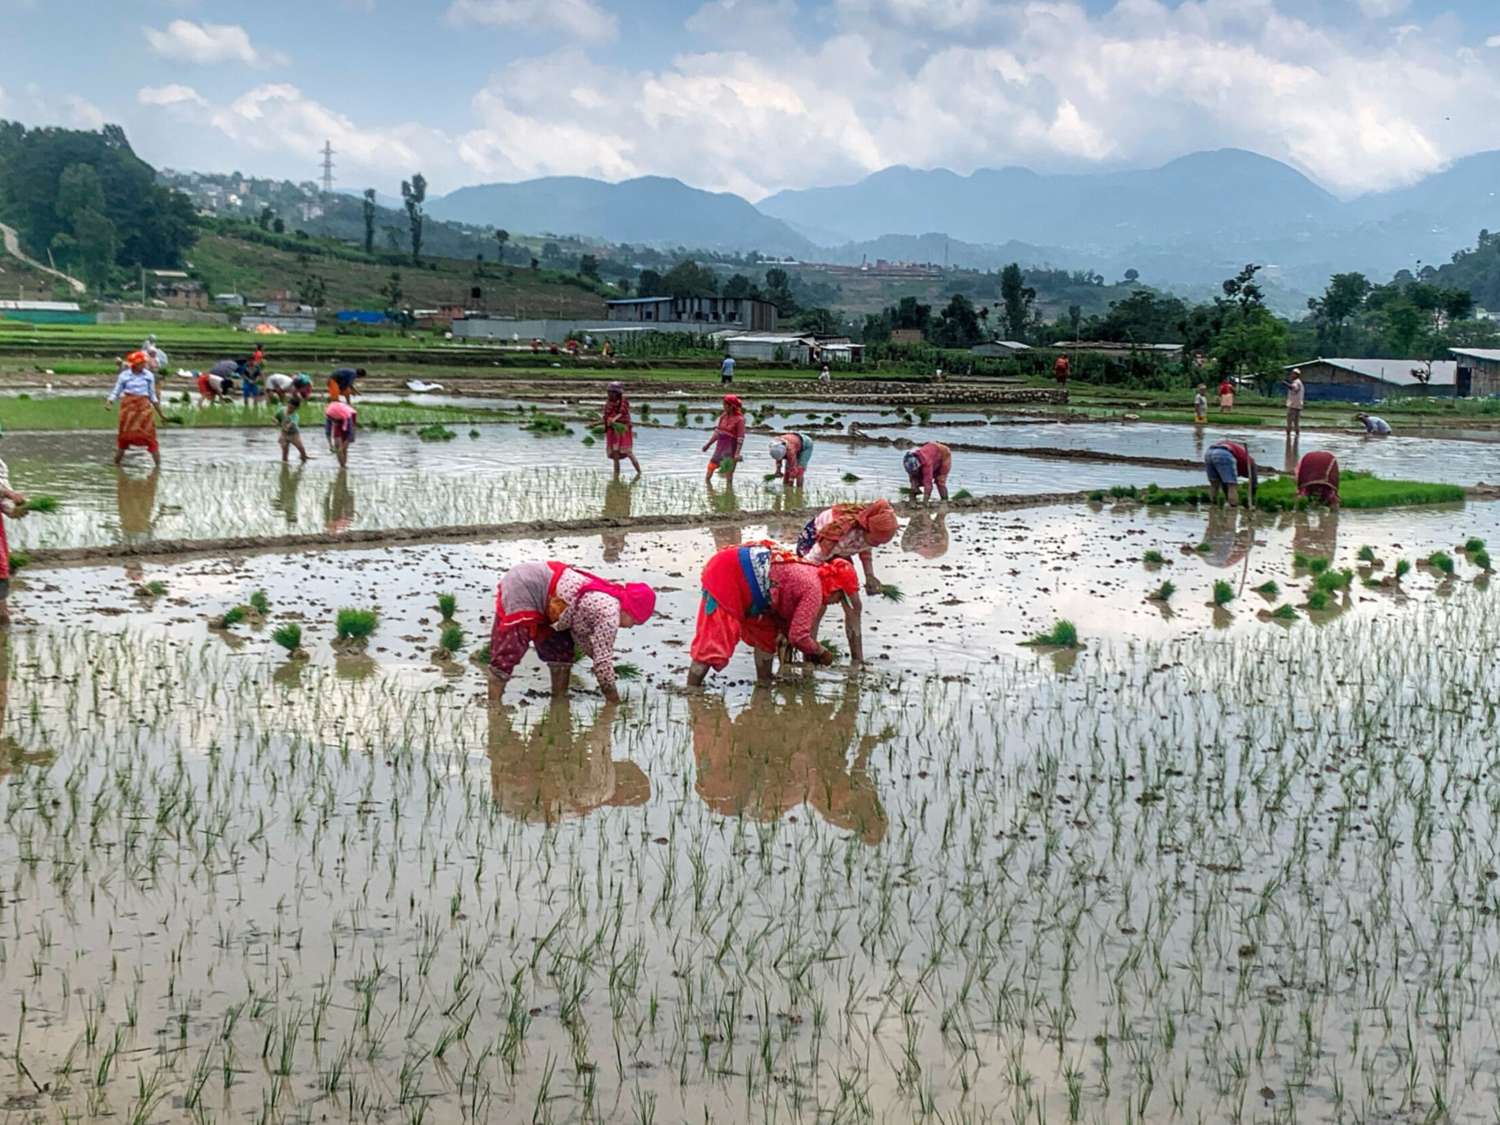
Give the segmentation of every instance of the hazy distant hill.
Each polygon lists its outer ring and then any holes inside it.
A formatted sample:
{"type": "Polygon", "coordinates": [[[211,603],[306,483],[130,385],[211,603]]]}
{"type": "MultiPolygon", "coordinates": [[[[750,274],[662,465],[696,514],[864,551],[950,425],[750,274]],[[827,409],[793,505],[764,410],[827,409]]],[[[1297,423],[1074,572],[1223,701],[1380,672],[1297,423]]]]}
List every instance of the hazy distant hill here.
{"type": "Polygon", "coordinates": [[[466,187],[428,202],[428,213],[438,218],[499,227],[514,231],[593,237],[610,241],[803,256],[813,253],[814,245],[783,222],[762,213],[737,195],[699,190],[667,177],[644,177],[613,184],[582,177],[550,177],[517,183],[466,187]]]}

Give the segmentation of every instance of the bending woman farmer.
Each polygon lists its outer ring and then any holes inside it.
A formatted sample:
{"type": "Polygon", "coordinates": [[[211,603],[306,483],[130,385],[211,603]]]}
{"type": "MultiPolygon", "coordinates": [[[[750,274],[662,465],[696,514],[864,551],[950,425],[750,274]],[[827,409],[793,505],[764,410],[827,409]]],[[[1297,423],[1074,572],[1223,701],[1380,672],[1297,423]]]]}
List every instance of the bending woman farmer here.
{"type": "Polygon", "coordinates": [[[1249,482],[1249,504],[1253,506],[1258,483],[1258,468],[1244,445],[1228,441],[1220,441],[1209,447],[1205,454],[1205,467],[1211,490],[1210,501],[1217,504],[1221,496],[1226,496],[1230,506],[1238,506],[1238,480],[1245,477],[1249,482]]]}
{"type": "Polygon", "coordinates": [[[1337,507],[1340,502],[1339,484],[1340,476],[1339,463],[1333,454],[1323,451],[1314,451],[1301,456],[1296,468],[1296,486],[1297,494],[1326,504],[1331,507],[1337,507]]]}
{"type": "Polygon", "coordinates": [[[656,593],[646,583],[615,584],[563,563],[531,561],[512,567],[499,581],[491,640],[489,669],[492,675],[492,699],[498,701],[516,666],[532,644],[550,669],[552,695],[567,695],[572,667],[579,652],[592,658],[595,677],[606,700],[619,702],[614,667],[614,646],[618,628],[637,626],[652,617],[656,593]]]}
{"type": "Polygon", "coordinates": [[[810,564],[768,544],[754,543],[718,551],[707,563],[701,576],[702,594],[692,649],[688,686],[701,686],[709,670],[723,670],[741,638],[755,650],[757,678],[762,684],[770,682],[774,657],[782,636],[815,663],[832,664],[835,655],[816,640],[816,633],[826,607],[838,600],[844,607],[846,631],[853,661],[863,662],[858,576],[847,560],[837,559],[822,565],[810,564]]]}
{"type": "Polygon", "coordinates": [[[922,491],[924,499],[930,500],[935,485],[942,500],[948,500],[947,481],[951,467],[952,455],[948,445],[936,442],[929,442],[914,450],[907,452],[903,458],[903,466],[909,478],[913,499],[917,491],[922,491]]]}
{"type": "Polygon", "coordinates": [[[711,483],[712,476],[722,463],[726,468],[725,477],[732,479],[745,440],[746,426],[742,400],[735,394],[724,395],[723,402],[724,409],[719,417],[713,434],[701,449],[707,452],[711,445],[713,449],[704,480],[711,483]]]}
{"type": "Polygon", "coordinates": [[[796,553],[808,562],[820,564],[836,558],[851,559],[858,556],[865,576],[867,593],[878,594],[883,589],[873,569],[873,548],[889,543],[895,538],[899,525],[896,513],[888,501],[881,499],[868,504],[854,503],[840,504],[823,511],[805,525],[796,543],[796,553]]]}
{"type": "Polygon", "coordinates": [[[787,433],[779,436],[770,443],[769,452],[776,466],[775,476],[782,478],[787,487],[800,486],[805,483],[805,472],[813,454],[813,441],[809,435],[797,433],[787,433]]]}

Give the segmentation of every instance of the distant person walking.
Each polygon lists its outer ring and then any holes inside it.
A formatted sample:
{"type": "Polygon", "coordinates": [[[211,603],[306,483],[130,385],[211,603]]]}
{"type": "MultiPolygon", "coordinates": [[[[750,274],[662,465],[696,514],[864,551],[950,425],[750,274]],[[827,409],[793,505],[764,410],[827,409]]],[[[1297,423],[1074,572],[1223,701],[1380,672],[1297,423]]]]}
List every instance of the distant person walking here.
{"type": "Polygon", "coordinates": [[[820,386],[826,388],[830,386],[832,381],[830,365],[826,362],[822,364],[819,375],[819,380],[820,386]]]}
{"type": "Polygon", "coordinates": [[[1232,412],[1234,406],[1235,386],[1230,376],[1226,373],[1222,378],[1218,388],[1219,409],[1223,412],[1232,412]]]}
{"type": "Polygon", "coordinates": [[[1206,385],[1200,383],[1196,388],[1194,404],[1195,423],[1199,425],[1205,424],[1208,419],[1208,401],[1206,395],[1206,385]]]}
{"type": "Polygon", "coordinates": [[[732,385],[734,377],[735,365],[735,361],[732,355],[726,355],[721,364],[721,386],[727,386],[732,385]]]}
{"type": "Polygon", "coordinates": [[[1391,427],[1384,419],[1361,411],[1354,416],[1363,425],[1365,434],[1369,436],[1389,436],[1392,432],[1391,427]]]}
{"type": "Polygon", "coordinates": [[[136,351],[126,358],[126,368],[118,373],[116,383],[106,401],[110,406],[119,403],[115,463],[120,466],[127,448],[142,447],[148,451],[156,465],[161,465],[155,422],[157,418],[165,419],[160,408],[155,376],[149,368],[146,354],[136,351]]]}
{"type": "Polygon", "coordinates": [[[1287,392],[1285,432],[1288,440],[1300,437],[1301,418],[1305,402],[1305,385],[1302,380],[1300,369],[1294,368],[1291,374],[1291,379],[1283,382],[1287,392]]]}
{"type": "Polygon", "coordinates": [[[1055,361],[1053,371],[1056,384],[1059,390],[1066,390],[1070,372],[1070,358],[1065,354],[1060,354],[1055,361]]]}

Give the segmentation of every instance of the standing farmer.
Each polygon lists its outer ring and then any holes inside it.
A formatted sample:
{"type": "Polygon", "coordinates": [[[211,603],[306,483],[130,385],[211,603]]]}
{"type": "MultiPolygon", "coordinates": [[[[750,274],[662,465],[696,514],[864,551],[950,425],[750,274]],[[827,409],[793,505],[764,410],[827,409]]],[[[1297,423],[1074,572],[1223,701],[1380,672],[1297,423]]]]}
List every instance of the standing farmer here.
{"type": "Polygon", "coordinates": [[[1235,392],[1235,386],[1229,374],[1225,373],[1222,377],[1218,389],[1219,408],[1222,412],[1232,412],[1234,404],[1235,392]]]}
{"type": "Polygon", "coordinates": [[[734,375],[735,365],[735,361],[732,355],[726,355],[721,364],[721,386],[728,386],[732,384],[734,375]]]}
{"type": "Polygon", "coordinates": [[[1243,477],[1249,481],[1249,500],[1252,507],[1258,484],[1258,469],[1253,459],[1244,445],[1228,441],[1220,441],[1209,447],[1205,454],[1205,468],[1211,488],[1211,502],[1216,504],[1223,495],[1231,507],[1238,505],[1238,480],[1243,477]]]}
{"type": "Polygon", "coordinates": [[[1283,382],[1287,392],[1286,407],[1286,439],[1300,438],[1301,417],[1305,403],[1305,385],[1302,380],[1300,368],[1294,368],[1291,373],[1291,379],[1283,382]]]}
{"type": "Polygon", "coordinates": [[[713,446],[704,481],[711,483],[713,475],[723,464],[726,478],[732,481],[735,469],[740,458],[746,432],[746,423],[742,401],[737,395],[729,394],[723,397],[724,410],[719,417],[713,434],[701,449],[706,452],[713,446]]]}
{"type": "Polygon", "coordinates": [[[166,419],[160,409],[154,373],[149,370],[147,358],[144,353],[137,351],[126,357],[126,368],[118,373],[116,382],[106,402],[112,406],[119,401],[115,463],[120,466],[127,448],[142,447],[149,452],[155,465],[161,465],[155,422],[157,418],[166,419]]]}
{"type": "Polygon", "coordinates": [[[630,406],[621,381],[609,383],[607,400],[603,412],[607,456],[613,463],[615,478],[620,475],[621,461],[628,458],[638,476],[642,471],[633,449],[633,429],[630,406]]]}

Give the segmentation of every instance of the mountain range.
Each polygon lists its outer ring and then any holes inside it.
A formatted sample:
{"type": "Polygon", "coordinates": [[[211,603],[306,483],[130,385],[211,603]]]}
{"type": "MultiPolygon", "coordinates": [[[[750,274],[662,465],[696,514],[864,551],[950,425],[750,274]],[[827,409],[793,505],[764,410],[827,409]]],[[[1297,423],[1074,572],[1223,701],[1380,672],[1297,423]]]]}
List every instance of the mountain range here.
{"type": "Polygon", "coordinates": [[[1048,175],[1019,167],[981,169],[965,176],[945,169],[887,168],[848,185],[778,192],[754,205],[735,194],[701,191],[672,178],[648,177],[613,183],[576,176],[467,187],[428,202],[434,218],[622,242],[795,256],[800,259],[856,263],[863,257],[904,257],[901,246],[937,262],[939,245],[952,265],[992,269],[1000,260],[1097,270],[1107,275],[1133,267],[1151,284],[1189,288],[1211,285],[1249,261],[1267,264],[1267,275],[1291,291],[1319,292],[1333,272],[1359,270],[1379,279],[1418,263],[1439,263],[1474,241],[1480,228],[1500,228],[1500,151],[1473,155],[1406,187],[1342,201],[1287,164],[1245,150],[1227,149],[1189,154],[1153,169],[1048,175]]]}

